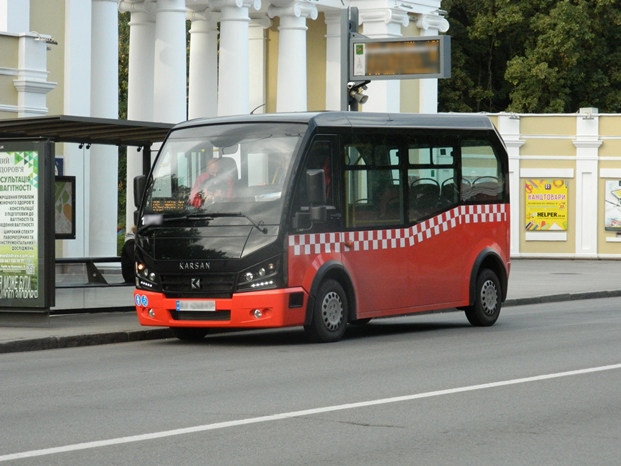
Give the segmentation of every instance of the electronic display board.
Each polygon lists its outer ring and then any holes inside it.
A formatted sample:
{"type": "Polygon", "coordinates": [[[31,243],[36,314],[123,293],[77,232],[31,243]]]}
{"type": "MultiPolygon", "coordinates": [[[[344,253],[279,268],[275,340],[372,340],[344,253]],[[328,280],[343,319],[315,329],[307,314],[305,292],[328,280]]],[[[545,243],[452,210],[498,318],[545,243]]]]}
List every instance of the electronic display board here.
{"type": "Polygon", "coordinates": [[[395,39],[373,39],[354,34],[350,40],[350,55],[351,59],[349,81],[388,79],[406,79],[447,78],[451,77],[450,56],[450,36],[414,37],[395,39]]]}

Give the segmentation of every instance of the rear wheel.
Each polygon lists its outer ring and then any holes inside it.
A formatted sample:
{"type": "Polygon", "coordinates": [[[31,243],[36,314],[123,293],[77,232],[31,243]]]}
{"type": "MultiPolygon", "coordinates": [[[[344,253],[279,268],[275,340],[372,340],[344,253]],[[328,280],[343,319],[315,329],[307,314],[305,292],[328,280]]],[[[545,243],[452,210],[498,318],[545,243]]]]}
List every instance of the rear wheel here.
{"type": "Polygon", "coordinates": [[[311,324],[304,327],[309,340],[313,342],[321,342],[321,343],[338,341],[344,334],[347,325],[348,307],[348,299],[342,287],[336,280],[328,279],[321,283],[318,290],[312,312],[311,324]]]}
{"type": "Polygon", "coordinates": [[[208,333],[208,329],[202,328],[187,328],[171,327],[171,330],[174,336],[180,340],[185,341],[197,342],[203,340],[207,333],[208,333]]]}
{"type": "Polygon", "coordinates": [[[465,309],[465,313],[468,320],[473,326],[490,326],[494,324],[498,318],[501,309],[502,299],[502,292],[499,280],[496,274],[491,269],[482,269],[477,278],[474,304],[465,309]]]}

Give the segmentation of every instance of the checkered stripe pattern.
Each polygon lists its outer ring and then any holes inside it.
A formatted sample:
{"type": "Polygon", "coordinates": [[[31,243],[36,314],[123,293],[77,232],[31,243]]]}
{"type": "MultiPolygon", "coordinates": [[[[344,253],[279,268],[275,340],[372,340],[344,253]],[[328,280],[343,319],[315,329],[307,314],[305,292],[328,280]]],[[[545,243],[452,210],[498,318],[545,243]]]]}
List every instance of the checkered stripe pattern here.
{"type": "Polygon", "coordinates": [[[336,233],[328,233],[297,235],[289,236],[289,246],[295,256],[337,252],[341,252],[342,243],[348,243],[350,250],[357,251],[380,250],[410,247],[443,233],[459,225],[466,224],[501,222],[507,220],[507,204],[488,204],[484,205],[466,205],[457,207],[420,223],[404,229],[370,230],[336,233]]]}
{"type": "Polygon", "coordinates": [[[318,254],[322,253],[341,252],[341,241],[342,233],[325,233],[320,234],[294,235],[289,237],[289,245],[290,249],[293,248],[293,254],[297,256],[302,255],[318,254]]]}

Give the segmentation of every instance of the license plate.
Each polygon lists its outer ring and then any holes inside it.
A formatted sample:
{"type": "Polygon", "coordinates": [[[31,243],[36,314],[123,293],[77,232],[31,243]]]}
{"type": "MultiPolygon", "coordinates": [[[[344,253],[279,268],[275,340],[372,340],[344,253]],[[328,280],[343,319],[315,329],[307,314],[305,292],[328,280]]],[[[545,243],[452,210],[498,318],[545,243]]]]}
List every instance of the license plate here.
{"type": "Polygon", "coordinates": [[[178,300],[176,303],[176,311],[205,311],[212,312],[216,311],[216,302],[212,300],[178,300]]]}

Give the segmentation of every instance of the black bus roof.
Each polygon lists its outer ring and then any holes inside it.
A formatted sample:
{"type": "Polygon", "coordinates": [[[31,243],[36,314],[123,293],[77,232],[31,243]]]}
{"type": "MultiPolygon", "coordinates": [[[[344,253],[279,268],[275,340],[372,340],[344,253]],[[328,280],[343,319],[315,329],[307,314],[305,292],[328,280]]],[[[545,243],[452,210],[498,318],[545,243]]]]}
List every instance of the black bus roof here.
{"type": "Polygon", "coordinates": [[[493,130],[494,126],[488,117],[482,114],[457,114],[451,113],[429,114],[397,113],[345,112],[341,111],[327,111],[323,112],[306,112],[240,115],[223,117],[194,119],[179,124],[173,129],[180,129],[207,125],[245,123],[297,123],[323,127],[389,127],[402,128],[406,127],[421,128],[434,128],[472,130],[493,130]]]}

